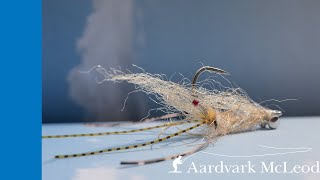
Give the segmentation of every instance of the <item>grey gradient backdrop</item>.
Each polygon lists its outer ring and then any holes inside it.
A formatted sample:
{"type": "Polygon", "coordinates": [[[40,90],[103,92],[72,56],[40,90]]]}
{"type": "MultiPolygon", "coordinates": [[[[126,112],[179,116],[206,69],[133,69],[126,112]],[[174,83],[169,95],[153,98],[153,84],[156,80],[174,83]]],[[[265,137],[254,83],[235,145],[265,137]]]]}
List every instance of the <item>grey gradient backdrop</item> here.
{"type": "MultiPolygon", "coordinates": [[[[232,73],[228,78],[246,91],[252,98],[258,102],[269,99],[284,99],[293,98],[299,100],[275,104],[285,110],[285,116],[311,116],[320,115],[320,71],[320,1],[314,0],[245,0],[241,1],[233,0],[226,1],[210,0],[150,0],[102,0],[86,1],[70,0],[66,1],[58,0],[43,0],[43,122],[113,121],[118,120],[138,120],[146,115],[149,109],[158,107],[141,93],[130,95],[125,109],[121,111],[126,94],[134,89],[131,85],[107,83],[99,85],[94,81],[94,74],[81,74],[78,70],[86,70],[95,65],[100,64],[107,68],[121,66],[122,68],[135,69],[130,64],[135,64],[152,73],[163,73],[169,76],[176,72],[180,72],[188,78],[192,78],[194,72],[202,65],[198,62],[224,69],[232,73]]],[[[272,103],[266,104],[272,107],[272,103]]]]}

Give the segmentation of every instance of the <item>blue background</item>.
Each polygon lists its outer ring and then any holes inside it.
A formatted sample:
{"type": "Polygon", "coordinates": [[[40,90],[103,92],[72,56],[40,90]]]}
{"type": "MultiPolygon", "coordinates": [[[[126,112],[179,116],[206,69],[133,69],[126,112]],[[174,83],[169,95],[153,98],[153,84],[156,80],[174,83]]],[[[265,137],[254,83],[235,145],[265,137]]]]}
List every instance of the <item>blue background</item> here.
{"type": "Polygon", "coordinates": [[[0,73],[2,85],[1,90],[1,124],[2,128],[1,133],[2,142],[1,155],[1,167],[2,179],[41,179],[41,167],[40,163],[41,159],[41,1],[1,1],[0,9],[1,23],[1,51],[0,55],[2,66],[0,73]]]}
{"type": "MultiPolygon", "coordinates": [[[[230,80],[242,88],[255,100],[259,102],[269,99],[299,99],[291,102],[275,103],[285,110],[284,116],[311,116],[320,115],[320,83],[318,79],[320,75],[320,50],[320,20],[320,1],[306,0],[256,1],[252,0],[236,1],[216,1],[208,0],[196,1],[192,0],[154,1],[139,0],[135,1],[94,1],[58,0],[54,1],[43,0],[43,122],[109,121],[120,120],[138,120],[147,114],[148,109],[157,107],[141,94],[130,96],[125,110],[121,112],[123,102],[128,92],[132,90],[132,86],[106,83],[98,87],[92,78],[87,78],[80,74],[74,74],[70,79],[70,73],[74,67],[78,70],[89,70],[93,65],[101,64],[107,68],[120,66],[124,68],[135,69],[129,65],[136,64],[151,73],[163,73],[169,76],[176,72],[180,72],[190,79],[195,71],[202,65],[198,62],[224,69],[231,73],[230,80]],[[84,47],[79,47],[79,40],[84,39],[88,31],[92,31],[88,41],[82,42],[84,47]],[[104,18],[98,19],[99,14],[104,18]]],[[[271,108],[278,108],[269,103],[271,108]]]]}

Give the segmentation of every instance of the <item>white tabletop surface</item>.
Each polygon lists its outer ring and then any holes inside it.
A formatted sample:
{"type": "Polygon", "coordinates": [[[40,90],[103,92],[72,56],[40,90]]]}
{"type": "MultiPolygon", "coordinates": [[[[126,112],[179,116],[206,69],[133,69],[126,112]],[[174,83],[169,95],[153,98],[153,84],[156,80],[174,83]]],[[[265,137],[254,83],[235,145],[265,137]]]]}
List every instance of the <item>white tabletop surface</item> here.
{"type": "MultiPolygon", "coordinates": [[[[178,170],[182,173],[168,173],[173,170],[172,161],[167,161],[143,166],[127,167],[119,165],[121,160],[141,160],[161,157],[185,151],[194,147],[201,139],[187,135],[183,135],[155,145],[138,149],[130,150],[123,152],[107,153],[95,156],[54,160],[53,156],[59,154],[79,153],[130,144],[140,143],[157,138],[160,130],[154,130],[124,135],[116,135],[96,137],[69,138],[63,139],[42,139],[42,179],[47,180],[95,180],[130,179],[134,180],[155,179],[161,179],[161,180],[172,179],[244,179],[248,180],[253,179],[265,180],[287,179],[320,180],[320,173],[317,168],[317,164],[320,160],[320,145],[319,141],[320,133],[320,117],[297,117],[295,118],[282,118],[280,127],[275,130],[260,130],[238,134],[229,135],[221,138],[213,145],[201,151],[202,152],[190,157],[183,157],[184,163],[178,166],[178,170]],[[209,174],[209,165],[218,166],[222,164],[226,167],[239,168],[243,165],[251,164],[254,171],[244,168],[243,173],[234,173],[228,172],[225,168],[223,173],[219,173],[219,169],[213,169],[209,174]],[[302,173],[300,168],[295,169],[299,172],[288,173],[296,166],[304,167],[305,172],[310,168],[309,173],[302,173]],[[273,174],[270,168],[267,173],[266,167],[273,163],[273,174]],[[207,173],[200,173],[201,168],[206,167],[207,173]],[[287,163],[287,173],[284,173],[284,163],[287,163]],[[274,172],[276,167],[278,167],[278,173],[274,172]],[[311,171],[312,167],[314,172],[311,171]]],[[[123,130],[152,126],[160,123],[151,123],[122,127],[90,127],[80,123],[74,124],[43,124],[42,129],[42,135],[84,133],[123,130]]],[[[170,133],[176,131],[174,127],[165,132],[170,133]]]]}

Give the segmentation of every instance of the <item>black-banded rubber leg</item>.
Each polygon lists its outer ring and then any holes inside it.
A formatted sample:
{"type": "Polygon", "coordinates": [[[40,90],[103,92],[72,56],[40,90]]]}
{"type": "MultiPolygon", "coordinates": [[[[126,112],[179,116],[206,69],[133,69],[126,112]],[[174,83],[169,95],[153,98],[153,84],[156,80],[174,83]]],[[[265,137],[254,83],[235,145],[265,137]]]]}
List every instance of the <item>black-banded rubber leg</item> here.
{"type": "Polygon", "coordinates": [[[197,124],[188,128],[167,136],[166,137],[143,143],[129,146],[125,146],[121,147],[104,149],[99,151],[95,151],[83,153],[76,154],[62,155],[58,155],[54,157],[58,159],[67,158],[80,157],[101,154],[106,152],[110,152],[124,150],[137,148],[153,144],[161,142],[189,131],[202,125],[206,123],[204,122],[197,124]]]}
{"type": "Polygon", "coordinates": [[[189,156],[195,153],[208,146],[209,143],[204,143],[195,148],[185,152],[173,155],[167,156],[167,157],[152,159],[148,160],[136,161],[123,161],[119,164],[124,165],[143,165],[155,163],[164,161],[171,160],[178,158],[180,156],[189,156]]]}
{"type": "Polygon", "coordinates": [[[156,117],[147,118],[142,120],[143,121],[137,122],[131,122],[119,123],[115,123],[101,124],[89,123],[85,124],[86,126],[95,127],[114,127],[123,126],[134,125],[143,123],[148,122],[152,122],[160,120],[175,118],[183,115],[180,113],[173,113],[171,114],[167,114],[162,116],[156,117]]]}
{"type": "Polygon", "coordinates": [[[115,135],[118,134],[125,134],[139,132],[155,129],[164,127],[168,127],[178,125],[186,124],[191,122],[191,121],[181,121],[177,122],[171,122],[160,125],[144,128],[137,129],[124,131],[106,132],[95,133],[83,134],[78,134],[60,135],[43,136],[41,137],[45,139],[54,138],[68,138],[81,137],[85,137],[92,136],[90,137],[97,136],[115,135]]]}

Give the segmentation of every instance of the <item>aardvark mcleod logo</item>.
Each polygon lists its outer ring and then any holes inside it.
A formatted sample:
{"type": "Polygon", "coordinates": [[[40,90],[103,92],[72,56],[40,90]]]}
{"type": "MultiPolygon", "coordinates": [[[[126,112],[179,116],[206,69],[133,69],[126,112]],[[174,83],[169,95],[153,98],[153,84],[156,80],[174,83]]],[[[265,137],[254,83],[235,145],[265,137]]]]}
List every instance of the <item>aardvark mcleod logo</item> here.
{"type": "Polygon", "coordinates": [[[178,156],[177,158],[173,160],[172,165],[174,169],[173,171],[169,171],[169,173],[180,173],[182,172],[177,170],[178,166],[178,165],[183,163],[181,159],[182,157],[183,156],[178,156]]]}
{"type": "Polygon", "coordinates": [[[206,165],[204,164],[199,165],[195,162],[191,162],[189,168],[184,171],[178,170],[179,165],[183,164],[186,160],[200,153],[205,154],[221,157],[228,158],[245,158],[245,159],[257,157],[272,156],[291,154],[302,153],[307,153],[313,149],[305,147],[297,148],[278,148],[269,146],[259,145],[261,147],[267,149],[271,149],[279,152],[268,153],[249,155],[230,155],[214,153],[210,152],[200,151],[189,156],[183,159],[182,160],[182,156],[179,156],[171,162],[173,169],[167,173],[279,173],[309,173],[320,174],[320,164],[318,160],[313,165],[307,164],[293,164],[289,162],[262,162],[254,164],[249,159],[243,164],[227,164],[222,161],[216,162],[213,164],[206,165]]]}

